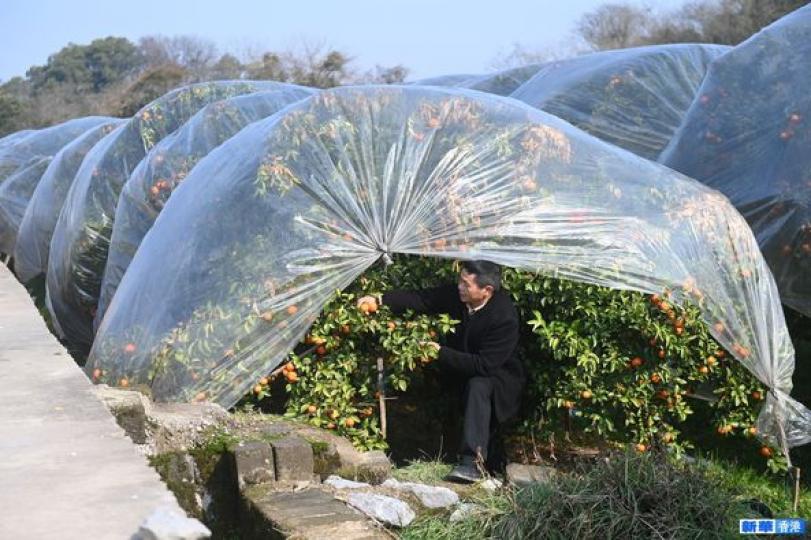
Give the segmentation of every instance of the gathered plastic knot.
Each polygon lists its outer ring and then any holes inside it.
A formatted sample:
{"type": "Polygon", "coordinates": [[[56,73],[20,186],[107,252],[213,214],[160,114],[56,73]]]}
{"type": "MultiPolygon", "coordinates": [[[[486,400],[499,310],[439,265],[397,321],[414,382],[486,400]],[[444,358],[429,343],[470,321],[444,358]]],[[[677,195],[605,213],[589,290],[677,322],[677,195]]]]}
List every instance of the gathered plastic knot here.
{"type": "Polygon", "coordinates": [[[386,266],[389,266],[394,263],[389,252],[384,250],[383,255],[383,260],[386,266]]]}

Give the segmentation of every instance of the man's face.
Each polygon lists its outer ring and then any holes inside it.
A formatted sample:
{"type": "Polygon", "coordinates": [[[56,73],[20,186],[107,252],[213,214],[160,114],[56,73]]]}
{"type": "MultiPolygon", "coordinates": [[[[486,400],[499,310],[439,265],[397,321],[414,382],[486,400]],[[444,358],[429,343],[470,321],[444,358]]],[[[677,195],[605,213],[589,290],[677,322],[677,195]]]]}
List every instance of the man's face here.
{"type": "Polygon", "coordinates": [[[460,299],[464,303],[477,304],[488,298],[492,293],[492,287],[488,286],[482,288],[478,286],[475,280],[476,274],[468,273],[466,269],[462,269],[458,282],[458,288],[460,299]]]}

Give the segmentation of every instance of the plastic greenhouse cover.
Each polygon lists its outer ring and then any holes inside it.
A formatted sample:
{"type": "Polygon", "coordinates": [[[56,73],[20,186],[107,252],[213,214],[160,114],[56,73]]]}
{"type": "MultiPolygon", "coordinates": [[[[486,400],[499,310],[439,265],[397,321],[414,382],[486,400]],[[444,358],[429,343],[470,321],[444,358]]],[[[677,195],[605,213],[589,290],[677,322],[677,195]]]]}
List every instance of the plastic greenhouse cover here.
{"type": "Polygon", "coordinates": [[[559,117],[601,139],[649,159],[656,159],[680,125],[684,114],[691,104],[711,62],[731,47],[716,45],[674,44],[606,51],[546,64],[528,81],[513,92],[511,96],[559,117]]]}
{"type": "Polygon", "coordinates": [[[15,271],[19,279],[25,283],[46,271],[50,243],[57,220],[68,191],[85,156],[100,139],[127,120],[110,118],[107,122],[91,128],[64,147],[56,154],[37,185],[31,197],[20,224],[14,253],[15,271]]]}
{"type": "Polygon", "coordinates": [[[724,193],[749,222],[777,282],[783,303],[811,317],[811,151],[811,62],[811,6],[806,6],[782,18],[741,44],[712,64],[708,74],[673,141],[663,153],[660,161],[724,193]]]}
{"type": "Polygon", "coordinates": [[[653,293],[669,287],[677,304],[689,299],[698,304],[713,336],[771,389],[757,427],[762,436],[778,438],[784,447],[811,441],[811,412],[789,396],[795,357],[774,282],[746,222],[721,194],[664,167],[604,143],[550,115],[512,100],[475,92],[432,87],[374,86],[329,89],[249,126],[201,160],[171,198],[142,243],[103,319],[85,369],[102,369],[104,383],[127,378],[131,385],[147,384],[155,398],[165,400],[208,399],[229,407],[248,391],[255,380],[278,365],[301,338],[336,290],[347,286],[372,264],[394,252],[460,259],[488,259],[504,265],[617,288],[653,293]]]}
{"type": "Polygon", "coordinates": [[[23,138],[33,133],[36,131],[32,129],[23,130],[11,133],[1,138],[0,139],[0,155],[7,148],[12,145],[18,142],[23,138]]]}
{"type": "Polygon", "coordinates": [[[64,123],[45,130],[41,130],[24,138],[18,143],[9,148],[9,152],[28,160],[0,184],[0,252],[13,254],[20,225],[28,205],[35,190],[54,155],[84,133],[111,119],[103,117],[87,117],[64,123]]]}
{"type": "Polygon", "coordinates": [[[466,88],[504,96],[509,95],[529,79],[536,74],[543,64],[534,64],[507,69],[494,73],[482,75],[449,75],[423,79],[409,83],[415,85],[466,88]]]}
{"type": "Polygon", "coordinates": [[[22,167],[27,166],[43,157],[51,157],[59,151],[62,147],[88,129],[104,121],[104,117],[85,117],[67,121],[44,129],[36,130],[27,130],[9,135],[0,140],[0,185],[4,182],[6,178],[22,167]]]}
{"type": "Polygon", "coordinates": [[[143,238],[150,228],[173,191],[182,181],[197,162],[212,150],[250,123],[269,116],[289,105],[312,94],[315,90],[293,85],[274,90],[240,96],[207,105],[197,113],[181,128],[156,145],[134,171],[125,185],[119,198],[95,322],[99,323],[121,279],[143,238]]]}
{"type": "Polygon", "coordinates": [[[11,174],[0,186],[0,253],[12,254],[16,243],[17,232],[31,195],[33,191],[52,159],[51,157],[39,157],[30,159],[28,163],[11,174]]]}
{"type": "Polygon", "coordinates": [[[276,88],[280,84],[268,81],[220,81],[190,85],[174,90],[145,106],[126,123],[99,141],[85,157],[66,198],[51,241],[47,272],[46,303],[52,315],[55,329],[75,347],[89,349],[93,335],[92,327],[117,203],[121,189],[133,170],[155,144],[177,129],[206,104],[237,95],[276,88]]]}

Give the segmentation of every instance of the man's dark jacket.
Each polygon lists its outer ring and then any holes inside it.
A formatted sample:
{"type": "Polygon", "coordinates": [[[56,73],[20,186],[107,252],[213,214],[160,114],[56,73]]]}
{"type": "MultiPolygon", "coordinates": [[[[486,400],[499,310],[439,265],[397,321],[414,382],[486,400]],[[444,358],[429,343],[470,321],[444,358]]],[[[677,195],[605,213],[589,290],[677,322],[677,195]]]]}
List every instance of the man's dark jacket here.
{"type": "Polygon", "coordinates": [[[392,291],[383,295],[383,305],[389,306],[396,313],[409,309],[422,313],[447,313],[454,319],[462,321],[448,337],[447,345],[441,347],[439,358],[440,369],[452,378],[462,383],[472,377],[488,377],[493,380],[495,413],[498,421],[502,423],[519,412],[525,377],[523,368],[517,354],[517,347],[519,339],[519,320],[517,312],[508,294],[502,291],[496,292],[483,308],[469,315],[467,306],[460,300],[457,285],[451,285],[418,291],[392,291]]]}

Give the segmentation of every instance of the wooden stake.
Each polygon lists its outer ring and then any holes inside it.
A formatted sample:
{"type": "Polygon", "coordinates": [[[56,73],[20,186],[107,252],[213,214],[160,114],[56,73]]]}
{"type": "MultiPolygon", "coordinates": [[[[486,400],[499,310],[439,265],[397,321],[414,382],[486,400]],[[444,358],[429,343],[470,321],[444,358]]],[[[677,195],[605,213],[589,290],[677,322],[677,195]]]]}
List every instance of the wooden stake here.
{"type": "Polygon", "coordinates": [[[377,380],[378,396],[381,424],[381,431],[383,439],[387,439],[387,425],[386,412],[385,397],[384,374],[384,366],[382,357],[377,357],[377,368],[378,376],[377,380]]]}
{"type": "Polygon", "coordinates": [[[800,472],[801,472],[799,467],[793,467],[790,469],[793,473],[792,475],[794,478],[794,489],[793,508],[793,512],[796,516],[798,509],[800,493],[800,472]]]}

